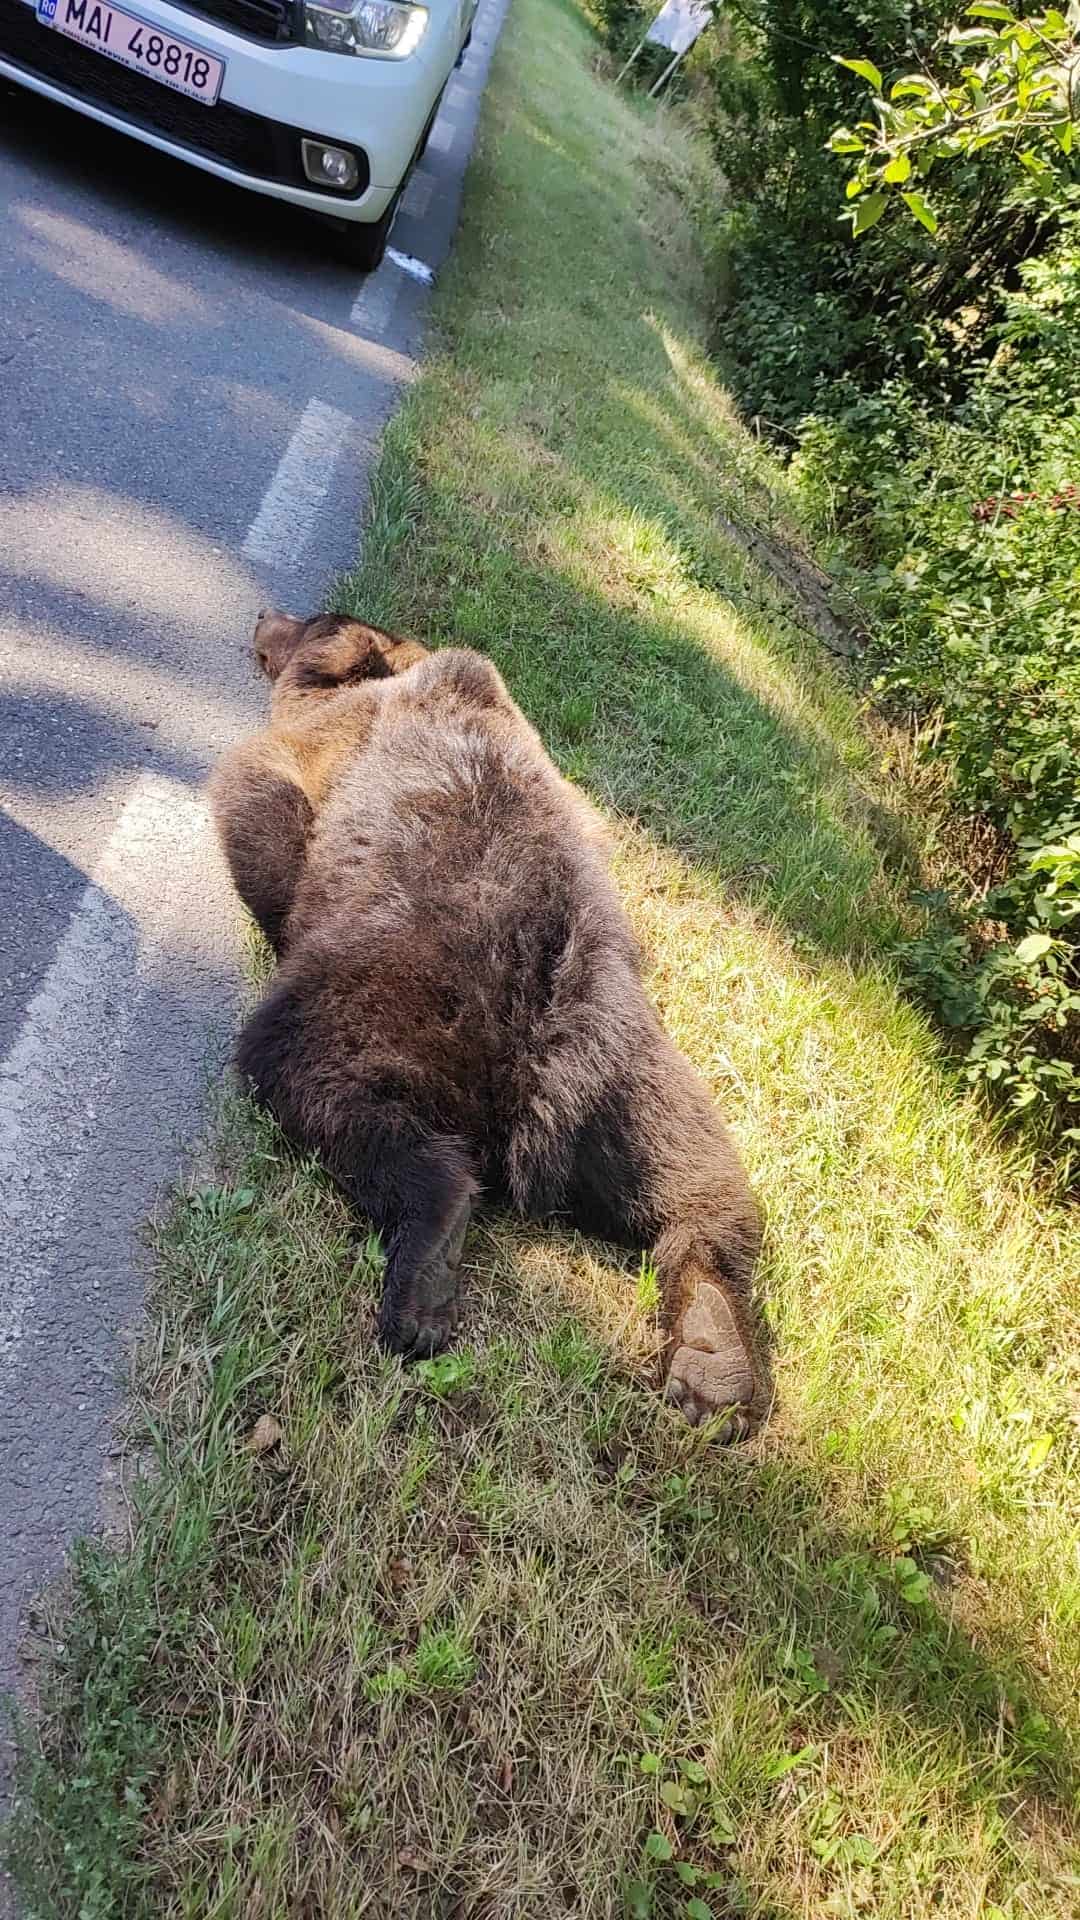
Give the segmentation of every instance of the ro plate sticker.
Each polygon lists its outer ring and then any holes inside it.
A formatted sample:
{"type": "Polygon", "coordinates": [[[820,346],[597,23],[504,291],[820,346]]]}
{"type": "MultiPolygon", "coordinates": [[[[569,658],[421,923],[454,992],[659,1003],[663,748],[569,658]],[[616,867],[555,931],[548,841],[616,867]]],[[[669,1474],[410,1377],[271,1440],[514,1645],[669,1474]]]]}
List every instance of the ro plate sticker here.
{"type": "Polygon", "coordinates": [[[56,12],[58,0],[37,0],[36,15],[39,22],[47,24],[52,22],[56,12]]]}

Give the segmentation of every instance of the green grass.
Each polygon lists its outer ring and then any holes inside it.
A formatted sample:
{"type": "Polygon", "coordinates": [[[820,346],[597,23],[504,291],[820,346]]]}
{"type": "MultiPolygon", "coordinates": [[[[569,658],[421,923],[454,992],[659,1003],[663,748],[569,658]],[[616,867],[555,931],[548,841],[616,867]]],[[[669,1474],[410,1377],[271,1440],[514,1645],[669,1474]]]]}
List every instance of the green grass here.
{"type": "Polygon", "coordinates": [[[1078,1230],[1010,1161],[878,954],[903,918],[904,887],[932,849],[879,736],[730,525],[787,525],[782,485],[736,420],[709,360],[699,241],[684,211],[706,177],[679,127],[595,77],[595,44],[568,0],[518,0],[497,57],[457,255],[438,297],[442,346],[388,436],[361,569],[342,591],[370,617],[489,650],[557,756],[616,822],[620,881],[648,954],[656,1002],[731,1116],[769,1217],[762,1285],[775,1344],[776,1413],[752,1445],[717,1453],[643,1384],[654,1331],[655,1277],[581,1242],[484,1222],[467,1248],[469,1300],[458,1353],[407,1373],[372,1342],[379,1257],[316,1168],[297,1166],[241,1101],[223,1102],[212,1173],[159,1226],[160,1272],[133,1425],[151,1455],[129,1551],[86,1547],[57,1636],[57,1675],[10,1843],[30,1914],[192,1920],[459,1916],[461,1920],[883,1916],[885,1920],[1065,1920],[1079,1908],[1078,1230]]]}

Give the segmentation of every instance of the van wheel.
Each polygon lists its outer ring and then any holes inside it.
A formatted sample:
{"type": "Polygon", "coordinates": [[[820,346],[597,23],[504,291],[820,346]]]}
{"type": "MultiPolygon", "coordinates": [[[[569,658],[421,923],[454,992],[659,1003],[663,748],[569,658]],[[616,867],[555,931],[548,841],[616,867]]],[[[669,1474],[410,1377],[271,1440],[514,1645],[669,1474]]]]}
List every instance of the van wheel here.
{"type": "Polygon", "coordinates": [[[382,262],[400,202],[401,194],[400,188],[380,219],[373,223],[333,222],[331,244],[335,258],[364,273],[374,272],[382,262]]]}

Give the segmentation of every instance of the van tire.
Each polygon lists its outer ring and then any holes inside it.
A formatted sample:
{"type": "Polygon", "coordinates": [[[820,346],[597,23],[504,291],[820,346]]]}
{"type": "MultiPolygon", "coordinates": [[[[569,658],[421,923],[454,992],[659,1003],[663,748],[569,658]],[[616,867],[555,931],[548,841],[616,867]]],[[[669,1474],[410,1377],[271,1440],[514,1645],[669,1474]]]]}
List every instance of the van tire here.
{"type": "Polygon", "coordinates": [[[333,222],[331,245],[335,257],[343,263],[366,274],[376,271],[383,259],[400,202],[401,192],[400,188],[378,221],[370,223],[333,222]]]}

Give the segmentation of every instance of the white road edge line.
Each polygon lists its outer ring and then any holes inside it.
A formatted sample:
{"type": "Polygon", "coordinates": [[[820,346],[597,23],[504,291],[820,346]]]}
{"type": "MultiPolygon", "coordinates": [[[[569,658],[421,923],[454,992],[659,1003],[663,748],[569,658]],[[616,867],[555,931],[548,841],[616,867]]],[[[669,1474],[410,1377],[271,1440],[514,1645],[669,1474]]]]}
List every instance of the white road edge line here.
{"type": "Polygon", "coordinates": [[[140,986],[146,984],[156,950],[172,937],[170,905],[149,932],[139,922],[136,900],[150,874],[169,875],[190,862],[207,829],[207,812],[201,798],[171,779],[148,772],[134,785],[0,1070],[0,1215],[3,1219],[3,1283],[0,1287],[0,1374],[20,1337],[37,1289],[48,1284],[49,1253],[60,1237],[101,1106],[122,1066],[125,1040],[139,1010],[140,986]]]}
{"type": "Polygon", "coordinates": [[[330,489],[338,459],[352,424],[348,415],[318,400],[311,400],[305,408],[266,491],[241,549],[247,560],[284,569],[297,565],[312,535],[318,513],[330,489]]]}

